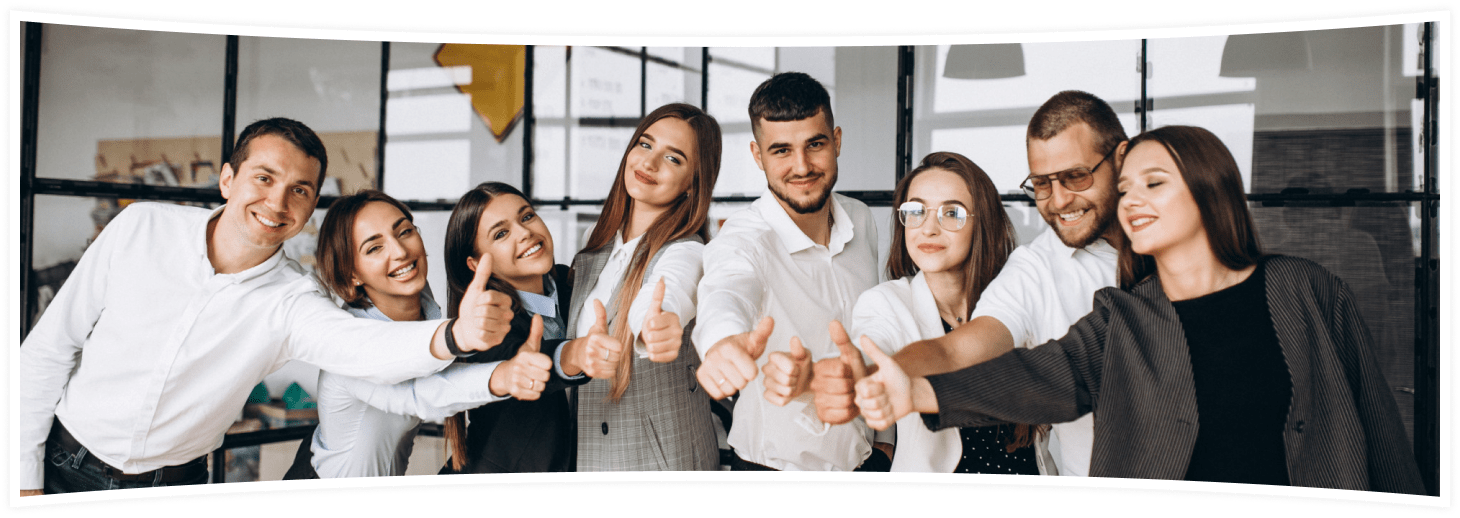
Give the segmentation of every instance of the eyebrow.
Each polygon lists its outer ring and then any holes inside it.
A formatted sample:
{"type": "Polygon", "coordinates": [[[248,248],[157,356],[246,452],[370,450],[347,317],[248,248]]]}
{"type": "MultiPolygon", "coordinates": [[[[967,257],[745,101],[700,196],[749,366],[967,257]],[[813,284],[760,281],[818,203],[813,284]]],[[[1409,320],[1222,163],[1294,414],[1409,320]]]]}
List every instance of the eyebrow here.
{"type": "MultiPolygon", "coordinates": [[[[283,175],[282,173],[264,164],[257,164],[255,167],[262,170],[267,174],[278,177],[283,175]]],[[[307,179],[303,179],[295,182],[295,185],[303,185],[308,187],[312,190],[317,190],[317,187],[313,181],[307,179]]]]}
{"type": "MultiPolygon", "coordinates": [[[[810,144],[820,140],[830,140],[829,136],[824,133],[819,133],[807,139],[804,143],[806,144],[810,144]]],[[[791,144],[786,142],[776,142],[767,147],[768,151],[772,151],[784,148],[789,148],[791,144]]]]}
{"type": "MultiPolygon", "coordinates": [[[[666,144],[665,147],[670,151],[679,155],[683,158],[687,160],[687,154],[681,150],[671,145],[666,144]]],[[[649,133],[646,132],[641,134],[641,137],[646,139],[652,142],[657,142],[657,140],[649,133]]]]}
{"type": "MultiPolygon", "coordinates": [[[[940,205],[945,205],[952,204],[957,205],[966,209],[969,207],[959,200],[953,200],[945,200],[940,203],[940,205]]],[[[915,201],[924,204],[925,206],[929,204],[921,199],[922,198],[912,197],[906,201],[915,201]]]]}
{"type": "MultiPolygon", "coordinates": [[[[376,233],[362,240],[359,247],[363,247],[370,242],[383,238],[382,234],[376,233]]],[[[392,226],[392,229],[398,229],[403,223],[408,221],[408,218],[403,216],[396,221],[392,226]]]]}
{"type": "MultiPolygon", "coordinates": [[[[493,234],[498,228],[503,226],[506,224],[506,220],[500,220],[488,228],[488,234],[493,234]]],[[[531,209],[531,204],[524,204],[517,212],[518,215],[522,214],[523,212],[531,209]]]]}

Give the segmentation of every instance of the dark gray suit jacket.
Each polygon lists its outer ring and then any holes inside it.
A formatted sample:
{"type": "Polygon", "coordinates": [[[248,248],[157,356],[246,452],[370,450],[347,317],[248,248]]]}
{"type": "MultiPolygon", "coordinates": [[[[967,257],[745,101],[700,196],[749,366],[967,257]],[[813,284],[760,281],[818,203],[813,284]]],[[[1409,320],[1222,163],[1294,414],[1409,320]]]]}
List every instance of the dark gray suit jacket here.
{"type": "MultiPolygon", "coordinates": [[[[1197,407],[1189,354],[1179,317],[1154,275],[1128,292],[1109,287],[1096,292],[1093,312],[1077,322],[1066,336],[1034,349],[1017,349],[990,361],[955,372],[927,377],[937,396],[941,414],[923,416],[931,430],[952,426],[978,426],[999,422],[1067,422],[1093,410],[1096,414],[1091,476],[1181,480],[1185,475],[1198,432],[1197,407]]],[[[1317,264],[1301,258],[1275,256],[1267,260],[1265,290],[1274,325],[1291,377],[1293,391],[1283,435],[1290,483],[1299,486],[1424,494],[1424,488],[1390,388],[1374,361],[1369,333],[1360,318],[1347,285],[1317,264]]]]}
{"type": "MultiPolygon", "coordinates": [[[[577,471],[682,471],[719,469],[718,444],[711,417],[710,400],[698,384],[695,375],[700,363],[699,356],[690,339],[693,324],[693,320],[684,323],[683,341],[677,359],[668,363],[654,363],[627,350],[633,358],[631,383],[617,404],[607,401],[612,380],[593,380],[576,389],[578,421],[577,471]]],[[[574,290],[568,314],[567,336],[574,337],[578,328],[578,316],[597,282],[614,282],[613,298],[605,305],[610,323],[615,317],[619,297],[624,295],[623,279],[599,279],[613,246],[605,246],[601,250],[580,252],[573,260],[574,290]]],[[[663,246],[648,265],[650,272],[666,248],[675,241],[663,246]]],[[[631,297],[648,285],[649,275],[645,275],[644,284],[626,294],[631,297]]]]}

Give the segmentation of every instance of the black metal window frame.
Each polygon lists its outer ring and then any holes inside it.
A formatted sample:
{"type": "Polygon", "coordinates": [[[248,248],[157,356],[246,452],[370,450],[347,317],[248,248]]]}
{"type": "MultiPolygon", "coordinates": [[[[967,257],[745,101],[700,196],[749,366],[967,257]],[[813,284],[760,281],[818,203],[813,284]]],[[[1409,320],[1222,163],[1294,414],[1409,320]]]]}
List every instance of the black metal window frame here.
{"type": "MultiPolygon", "coordinates": [[[[1247,193],[1249,202],[1267,207],[1320,203],[1343,207],[1368,202],[1418,203],[1420,207],[1420,255],[1416,260],[1414,450],[1429,492],[1438,495],[1440,444],[1439,267],[1437,230],[1440,198],[1435,180],[1438,169],[1438,110],[1439,78],[1434,75],[1433,59],[1436,22],[1425,22],[1421,34],[1423,75],[1417,78],[1416,98],[1422,100],[1424,112],[1419,140],[1423,154],[1422,189],[1416,192],[1374,193],[1356,189],[1343,193],[1309,193],[1302,189],[1288,189],[1278,193],[1247,193]]],[[[33,291],[34,201],[37,194],[84,197],[108,197],[171,201],[224,203],[217,188],[185,188],[36,177],[36,157],[43,23],[21,22],[24,26],[20,147],[21,219],[21,339],[28,335],[36,301],[33,291]]],[[[897,127],[896,178],[900,181],[912,165],[914,46],[899,46],[897,62],[897,127]]],[[[601,205],[604,199],[541,199],[533,195],[533,131],[536,121],[533,111],[534,45],[526,48],[522,188],[534,204],[559,207],[601,205]]],[[[222,141],[222,160],[229,156],[235,136],[238,62],[238,35],[226,35],[222,141]]],[[[384,185],[387,100],[386,80],[390,64],[390,42],[381,42],[380,97],[376,185],[384,185]]],[[[647,64],[652,63],[693,70],[685,64],[648,54],[647,47],[599,47],[640,59],[640,118],[645,114],[647,64]]],[[[1141,131],[1146,130],[1154,101],[1148,96],[1147,39],[1141,39],[1139,65],[1141,96],[1135,107],[1141,131]]],[[[708,109],[710,64],[714,62],[767,74],[773,72],[727,59],[714,59],[708,47],[701,47],[701,107],[708,109]]],[[[893,192],[889,191],[837,191],[873,206],[891,206],[893,192]]],[[[224,448],[300,438],[285,431],[236,438],[224,448]]],[[[414,210],[451,211],[455,200],[435,201],[402,200],[414,210]]],[[[1034,204],[1025,194],[1003,194],[1003,202],[1034,204]]],[[[720,196],[714,202],[741,203],[755,200],[753,196],[720,196]]],[[[603,121],[589,120],[589,124],[627,125],[631,119],[603,121]]],[[[321,196],[317,208],[327,208],[337,197],[321,196]]]]}

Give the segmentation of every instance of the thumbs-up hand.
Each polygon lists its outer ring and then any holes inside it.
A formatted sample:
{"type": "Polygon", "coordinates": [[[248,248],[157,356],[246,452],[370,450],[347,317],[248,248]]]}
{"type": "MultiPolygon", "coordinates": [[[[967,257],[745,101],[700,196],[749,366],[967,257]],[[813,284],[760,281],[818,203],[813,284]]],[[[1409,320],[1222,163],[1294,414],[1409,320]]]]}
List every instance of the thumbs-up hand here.
{"type": "Polygon", "coordinates": [[[540,352],[543,324],[541,315],[534,315],[528,337],[513,358],[502,363],[494,370],[489,381],[489,388],[494,395],[501,396],[509,394],[518,400],[529,401],[538,399],[549,378],[552,361],[550,357],[540,352]]]}
{"type": "Polygon", "coordinates": [[[708,394],[714,399],[722,399],[736,393],[747,385],[758,374],[757,360],[764,353],[766,342],[773,330],[774,320],[768,316],[762,319],[752,331],[729,336],[717,342],[706,352],[704,361],[697,371],[697,378],[708,394]]]}
{"type": "Polygon", "coordinates": [[[458,309],[458,319],[452,330],[456,344],[463,351],[483,351],[500,344],[509,331],[513,314],[510,297],[500,292],[487,289],[487,282],[492,273],[491,255],[483,254],[475,269],[473,279],[465,291],[458,309]]]}
{"type": "Polygon", "coordinates": [[[813,373],[810,388],[814,395],[813,399],[819,419],[830,424],[840,424],[849,422],[860,414],[854,402],[855,396],[854,384],[860,379],[866,376],[866,366],[861,353],[852,343],[843,325],[838,320],[832,320],[828,327],[830,338],[840,352],[840,356],[835,358],[827,358],[815,363],[812,368],[813,373]]]}
{"type": "Polygon", "coordinates": [[[858,381],[856,385],[856,403],[869,426],[877,430],[885,430],[912,411],[912,381],[895,361],[883,353],[869,338],[863,337],[863,348],[879,368],[877,372],[858,381]]]}
{"type": "Polygon", "coordinates": [[[789,342],[790,352],[770,352],[764,371],[764,397],[774,405],[783,406],[806,391],[808,383],[811,379],[811,355],[803,346],[799,337],[792,337],[789,342]]]}
{"type": "Polygon", "coordinates": [[[580,372],[596,379],[612,378],[616,372],[619,360],[624,348],[623,344],[608,334],[608,327],[605,310],[601,301],[594,298],[593,302],[596,315],[596,319],[587,336],[577,338],[565,345],[568,349],[564,354],[564,374],[575,375],[580,372]]]}
{"type": "Polygon", "coordinates": [[[643,341],[650,361],[664,363],[675,361],[682,345],[683,329],[677,313],[661,311],[666,287],[664,278],[661,277],[657,283],[648,313],[641,328],[640,337],[643,341]]]}

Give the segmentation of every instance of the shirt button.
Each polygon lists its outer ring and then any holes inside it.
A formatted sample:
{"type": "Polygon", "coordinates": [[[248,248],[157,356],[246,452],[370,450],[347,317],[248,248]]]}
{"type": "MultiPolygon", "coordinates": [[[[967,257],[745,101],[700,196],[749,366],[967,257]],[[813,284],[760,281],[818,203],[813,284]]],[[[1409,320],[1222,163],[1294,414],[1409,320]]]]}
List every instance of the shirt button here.
{"type": "Polygon", "coordinates": [[[1305,422],[1302,420],[1300,420],[1295,423],[1294,431],[1298,433],[1302,433],[1305,422]]]}
{"type": "Polygon", "coordinates": [[[603,435],[607,435],[609,430],[608,429],[608,424],[604,421],[601,425],[601,430],[603,435]]]}

